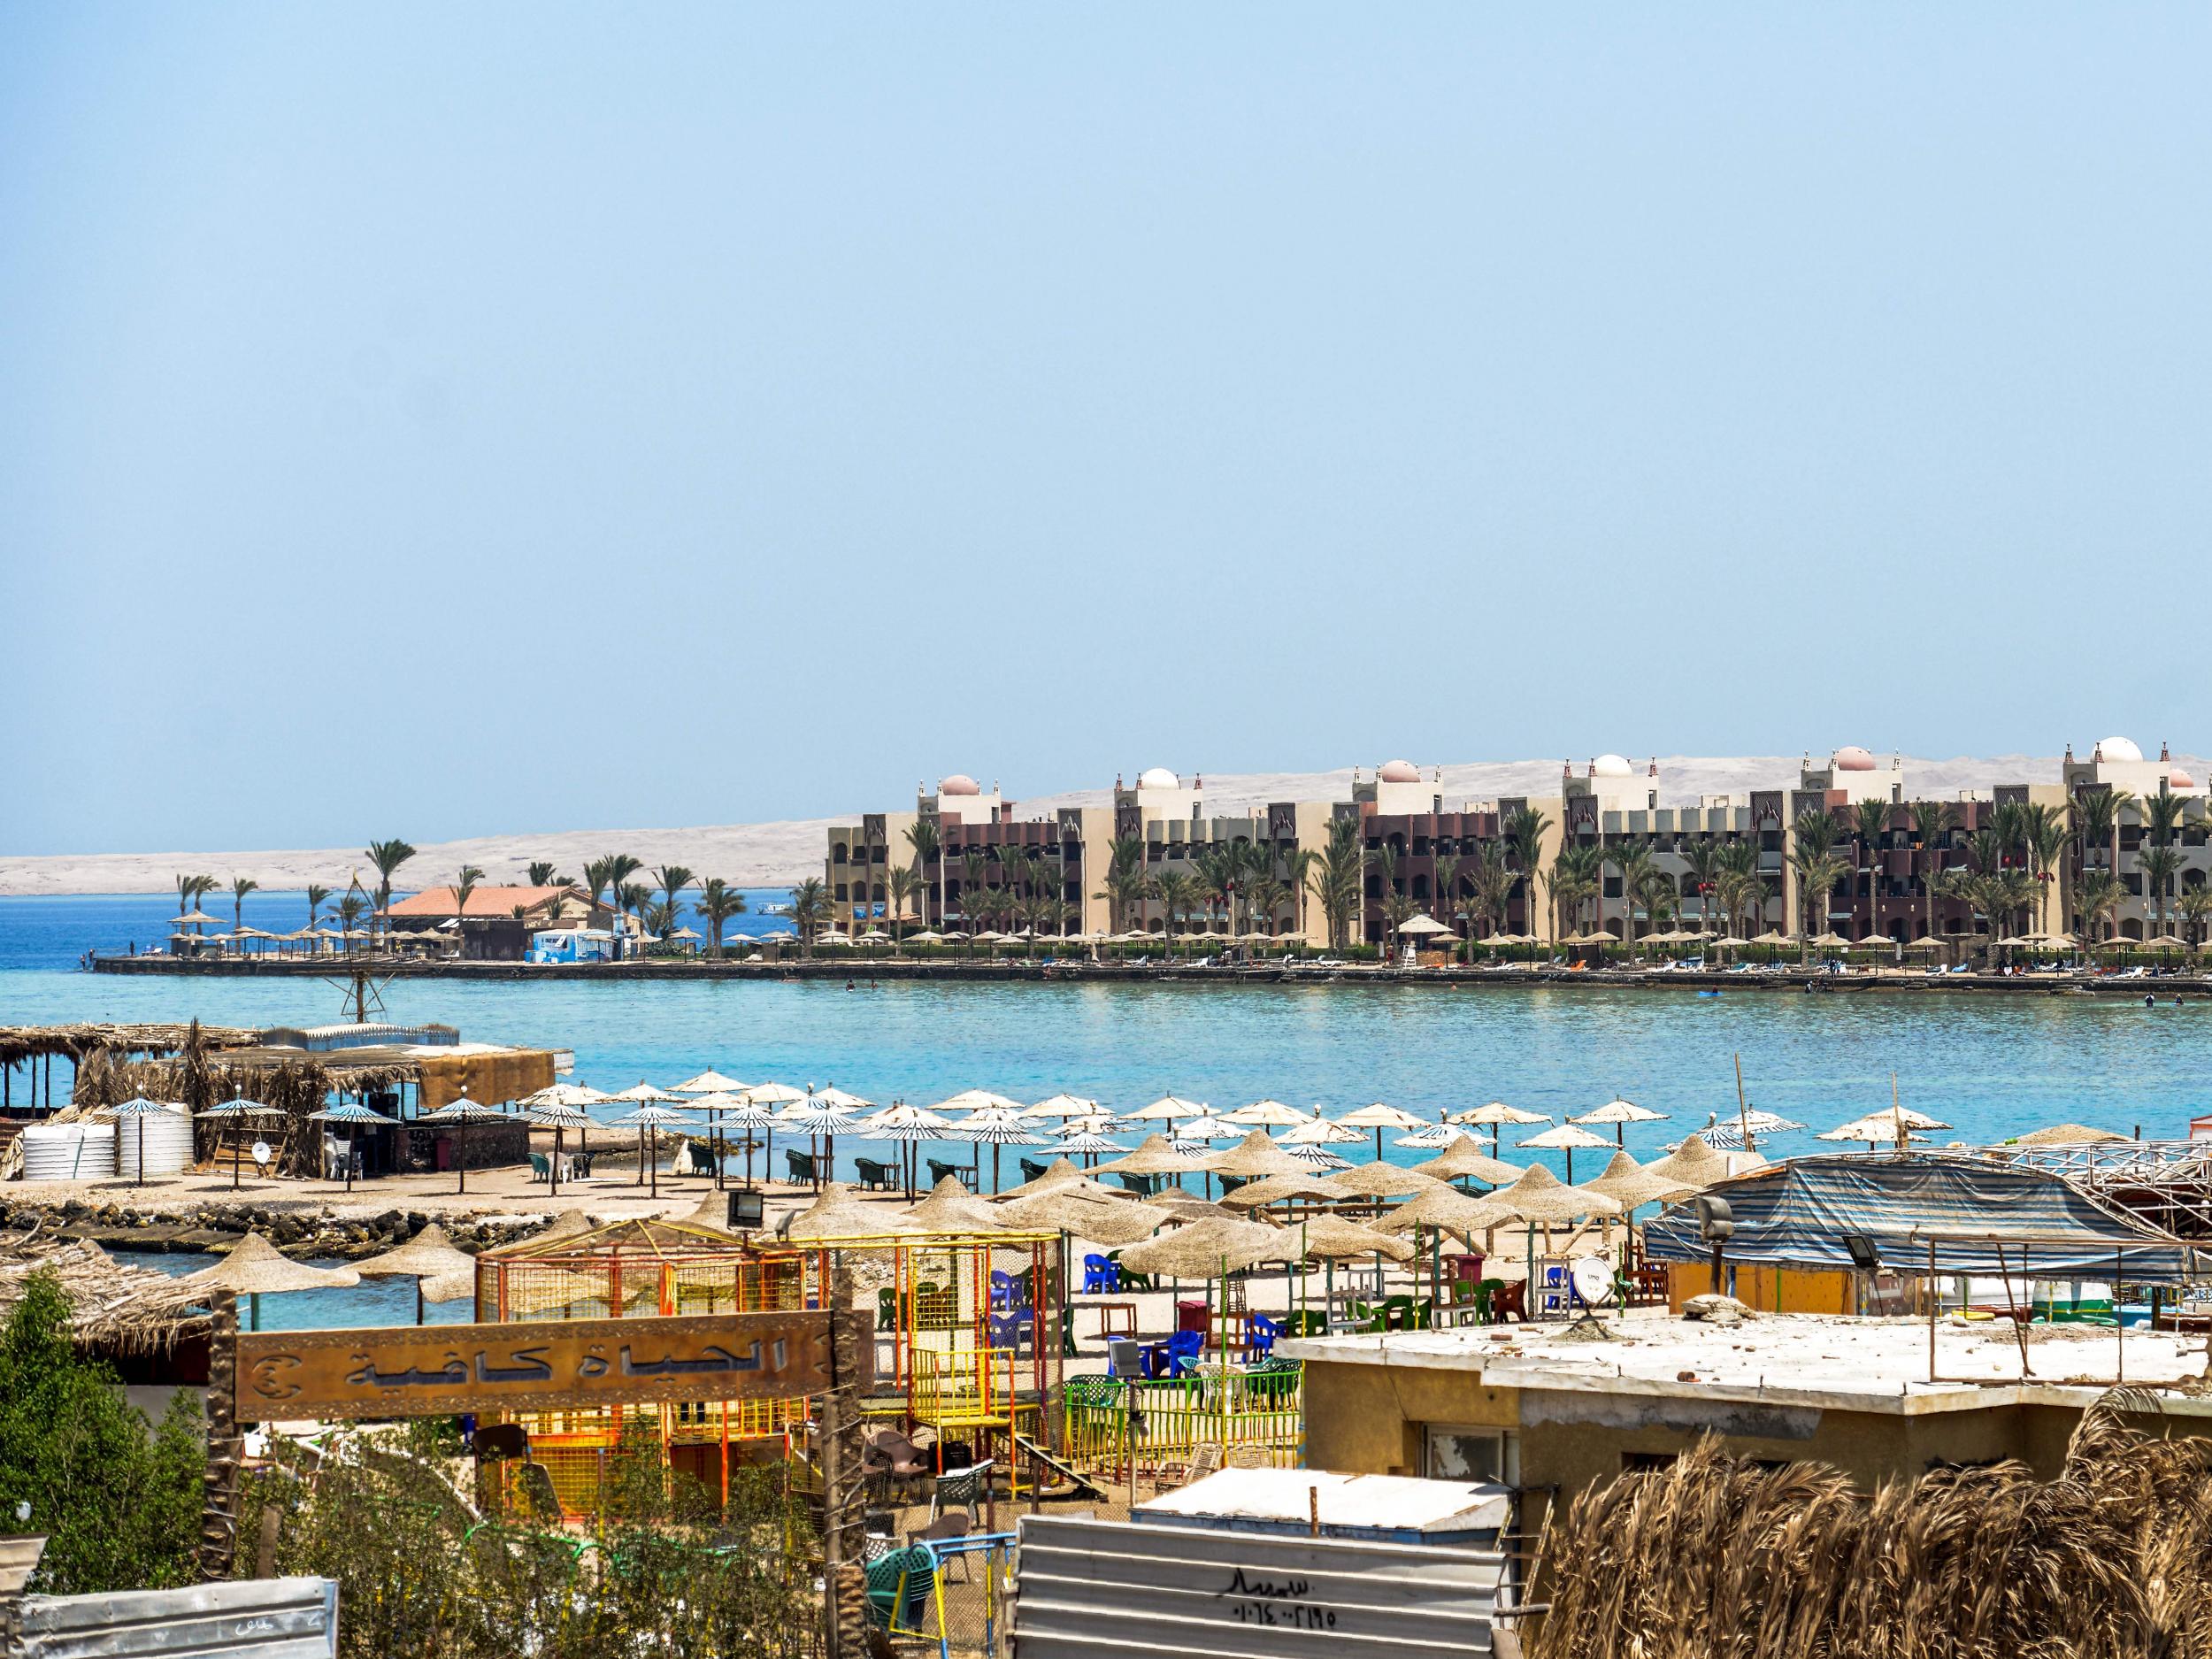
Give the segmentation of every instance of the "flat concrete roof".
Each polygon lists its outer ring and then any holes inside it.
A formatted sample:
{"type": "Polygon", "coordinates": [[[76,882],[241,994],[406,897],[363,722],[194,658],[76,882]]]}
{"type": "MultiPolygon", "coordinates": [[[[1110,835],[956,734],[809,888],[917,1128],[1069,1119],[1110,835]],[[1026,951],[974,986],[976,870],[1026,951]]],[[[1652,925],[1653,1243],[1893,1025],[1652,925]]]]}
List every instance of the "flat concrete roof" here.
{"type": "MultiPolygon", "coordinates": [[[[2060,1324],[2027,1327],[2030,1375],[2024,1380],[2015,1328],[2008,1321],[1942,1319],[1937,1327],[1937,1382],[1931,1384],[1926,1320],[1791,1314],[1755,1315],[1736,1326],[1716,1325],[1653,1310],[1613,1316],[1604,1322],[1616,1340],[1579,1340],[1565,1322],[1279,1340],[1275,1354],[1313,1363],[1464,1371],[1491,1386],[1588,1394],[1656,1395],[1913,1415],[2017,1403],[2085,1405],[2113,1384],[2122,1339],[2109,1327],[2060,1324]]],[[[2207,1338],[2129,1329],[2124,1337],[2125,1383],[2153,1388],[2208,1377],[2207,1338]]],[[[2167,1394],[2168,1409],[2212,1416],[2212,1396],[2167,1394]]]]}

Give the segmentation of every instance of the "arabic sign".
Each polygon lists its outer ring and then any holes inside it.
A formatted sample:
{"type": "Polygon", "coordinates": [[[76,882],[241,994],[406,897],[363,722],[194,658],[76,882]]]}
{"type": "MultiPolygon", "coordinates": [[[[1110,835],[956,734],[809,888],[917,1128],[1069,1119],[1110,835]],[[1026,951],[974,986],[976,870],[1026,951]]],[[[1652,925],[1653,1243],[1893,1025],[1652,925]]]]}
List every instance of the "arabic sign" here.
{"type": "Polygon", "coordinates": [[[238,1420],[373,1418],[805,1395],[829,1388],[829,1325],[826,1313],[772,1311],[710,1316],[430,1326],[362,1330],[241,1333],[236,1372],[238,1420]]]}

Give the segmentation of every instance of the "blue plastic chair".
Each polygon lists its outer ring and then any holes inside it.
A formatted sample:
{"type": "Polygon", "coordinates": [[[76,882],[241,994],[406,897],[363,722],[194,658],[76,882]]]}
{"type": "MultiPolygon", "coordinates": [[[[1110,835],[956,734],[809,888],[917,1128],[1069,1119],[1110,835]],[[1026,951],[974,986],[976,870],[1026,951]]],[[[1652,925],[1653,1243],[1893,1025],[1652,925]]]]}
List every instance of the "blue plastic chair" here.
{"type": "Polygon", "coordinates": [[[1263,1316],[1255,1314],[1248,1316],[1246,1323],[1247,1339],[1251,1358],[1263,1358],[1271,1355],[1274,1342],[1285,1333],[1284,1325],[1263,1316]]]}
{"type": "Polygon", "coordinates": [[[1164,1363],[1166,1378],[1199,1374],[1205,1337],[1202,1332],[1179,1331],[1171,1334],[1159,1351],[1164,1363]]]}
{"type": "Polygon", "coordinates": [[[993,1309],[1002,1310],[1012,1307],[1014,1299],[1014,1287],[1012,1277],[1003,1271],[993,1270],[990,1276],[990,1304],[993,1309]]]}
{"type": "Polygon", "coordinates": [[[1101,1254],[1092,1253],[1085,1255],[1083,1261],[1085,1274],[1083,1290],[1085,1294],[1118,1292],[1120,1287],[1118,1272],[1116,1264],[1101,1254]]]}

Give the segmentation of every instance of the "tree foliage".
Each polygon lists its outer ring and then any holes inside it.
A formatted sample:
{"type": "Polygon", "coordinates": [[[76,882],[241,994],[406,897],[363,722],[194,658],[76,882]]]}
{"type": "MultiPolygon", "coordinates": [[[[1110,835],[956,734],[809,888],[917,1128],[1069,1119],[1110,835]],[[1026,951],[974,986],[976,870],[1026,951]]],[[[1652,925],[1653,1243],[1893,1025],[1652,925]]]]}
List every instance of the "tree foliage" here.
{"type": "Polygon", "coordinates": [[[85,1594],[177,1586],[195,1579],[204,1454],[198,1402],[190,1391],[179,1389],[158,1426],[127,1402],[111,1367],[78,1354],[70,1338],[68,1305],[57,1276],[34,1273],[0,1334],[0,1512],[12,1530],[45,1533],[49,1540],[34,1588],[48,1594],[85,1594]],[[14,1519],[27,1503],[27,1518],[14,1519]]]}

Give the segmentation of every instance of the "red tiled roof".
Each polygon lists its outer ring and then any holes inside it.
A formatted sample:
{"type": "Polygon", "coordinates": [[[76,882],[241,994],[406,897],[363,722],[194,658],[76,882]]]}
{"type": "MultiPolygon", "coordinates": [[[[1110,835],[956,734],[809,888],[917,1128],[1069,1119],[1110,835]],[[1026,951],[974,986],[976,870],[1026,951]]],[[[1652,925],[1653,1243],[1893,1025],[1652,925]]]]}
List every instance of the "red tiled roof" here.
{"type": "MultiPolygon", "coordinates": [[[[531,887],[483,887],[470,890],[465,914],[472,918],[502,918],[511,917],[518,905],[528,912],[552,904],[567,896],[585,897],[580,889],[557,886],[531,887]]],[[[429,888],[391,903],[386,914],[396,918],[449,918],[455,914],[455,888],[450,885],[429,888]]]]}

